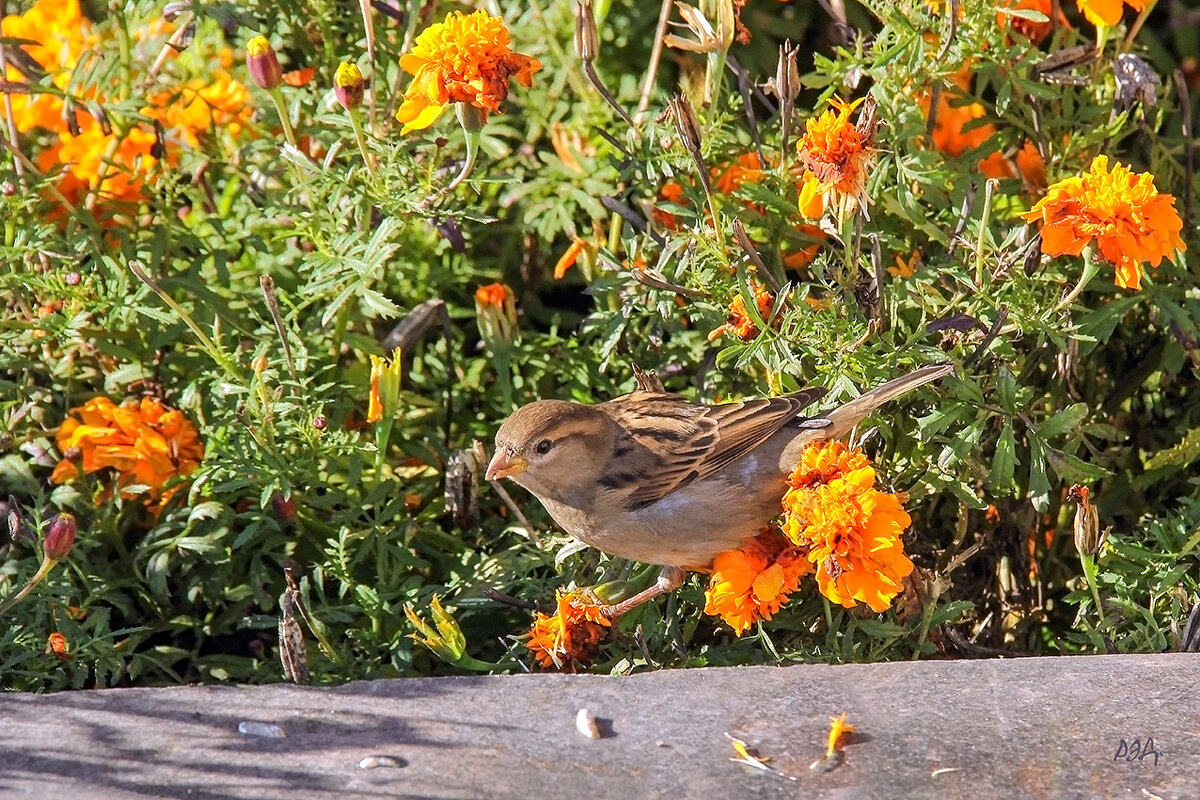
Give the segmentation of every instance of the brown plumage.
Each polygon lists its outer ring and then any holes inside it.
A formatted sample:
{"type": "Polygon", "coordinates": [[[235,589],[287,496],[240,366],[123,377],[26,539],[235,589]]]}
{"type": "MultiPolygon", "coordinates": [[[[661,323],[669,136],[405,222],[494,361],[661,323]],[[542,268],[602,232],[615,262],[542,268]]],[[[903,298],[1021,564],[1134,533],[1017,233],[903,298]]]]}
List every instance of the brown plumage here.
{"type": "Polygon", "coordinates": [[[536,496],[565,531],[608,554],[667,567],[659,587],[680,582],[684,570],[708,569],[717,553],[739,548],[780,512],[785,480],[808,444],[841,436],[889,400],[954,371],[952,364],[925,367],[891,381],[831,411],[806,420],[798,414],[825,394],[823,389],[807,389],[792,395],[711,406],[693,404],[676,395],[647,390],[643,378],[634,393],[592,406],[548,399],[523,406],[502,424],[496,436],[496,451],[486,473],[489,480],[509,477],[536,496]]]}

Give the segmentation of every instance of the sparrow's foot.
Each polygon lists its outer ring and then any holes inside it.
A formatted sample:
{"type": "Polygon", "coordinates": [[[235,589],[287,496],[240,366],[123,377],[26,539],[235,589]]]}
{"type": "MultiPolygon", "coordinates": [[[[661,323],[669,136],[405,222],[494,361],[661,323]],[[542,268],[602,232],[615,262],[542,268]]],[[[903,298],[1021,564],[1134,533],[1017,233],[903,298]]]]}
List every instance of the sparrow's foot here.
{"type": "Polygon", "coordinates": [[[687,574],[685,570],[679,567],[668,566],[663,568],[655,584],[639,593],[615,605],[610,606],[605,609],[606,616],[614,622],[622,616],[643,603],[675,590],[682,584],[687,574]]]}

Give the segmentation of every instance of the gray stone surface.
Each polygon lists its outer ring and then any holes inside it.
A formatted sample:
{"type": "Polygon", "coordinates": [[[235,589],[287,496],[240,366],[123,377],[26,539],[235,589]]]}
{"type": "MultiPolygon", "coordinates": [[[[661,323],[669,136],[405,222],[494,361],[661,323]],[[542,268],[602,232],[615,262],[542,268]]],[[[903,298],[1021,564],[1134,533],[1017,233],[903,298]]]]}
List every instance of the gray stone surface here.
{"type": "Polygon", "coordinates": [[[414,679],[354,683],[338,687],[193,687],[72,692],[49,695],[0,695],[0,798],[315,798],[845,798],[1098,799],[1160,797],[1166,800],[1200,799],[1200,654],[1166,654],[830,666],[806,665],[653,672],[629,677],[543,675],[414,679]],[[808,768],[823,753],[830,715],[844,712],[858,731],[839,766],[825,773],[808,768]],[[726,732],[744,739],[796,782],[734,763],[726,732]],[[576,712],[584,705],[594,710],[608,736],[592,741],[575,731],[576,712]],[[1116,757],[1121,744],[1150,738],[1158,757],[1116,757]],[[242,722],[278,725],[284,739],[239,734],[242,722]],[[362,770],[355,765],[372,755],[396,765],[362,770]]]}

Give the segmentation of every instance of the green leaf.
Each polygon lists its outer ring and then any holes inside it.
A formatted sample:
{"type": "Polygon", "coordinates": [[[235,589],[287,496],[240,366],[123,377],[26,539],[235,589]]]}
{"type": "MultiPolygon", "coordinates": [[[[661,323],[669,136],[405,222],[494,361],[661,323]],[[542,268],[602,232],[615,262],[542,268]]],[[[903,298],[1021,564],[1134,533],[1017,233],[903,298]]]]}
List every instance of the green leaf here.
{"type": "Polygon", "coordinates": [[[1011,421],[1006,421],[996,445],[996,449],[989,476],[989,487],[996,495],[1006,495],[1012,490],[1015,469],[1017,462],[1015,450],[1015,438],[1011,421]]]}
{"type": "Polygon", "coordinates": [[[1088,404],[1080,402],[1072,405],[1056,413],[1048,420],[1039,425],[1037,429],[1038,436],[1045,440],[1053,439],[1073,430],[1082,422],[1089,412],[1088,404]]]}

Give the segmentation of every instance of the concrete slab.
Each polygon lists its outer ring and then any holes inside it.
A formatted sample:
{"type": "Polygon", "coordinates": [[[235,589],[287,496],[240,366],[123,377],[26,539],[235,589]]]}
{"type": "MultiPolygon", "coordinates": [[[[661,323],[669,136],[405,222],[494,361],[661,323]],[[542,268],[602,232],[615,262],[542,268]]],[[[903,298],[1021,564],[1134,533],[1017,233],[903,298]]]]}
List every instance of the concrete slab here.
{"type": "Polygon", "coordinates": [[[1174,654],[705,669],[654,672],[627,677],[546,675],[430,678],[351,683],[340,687],[190,687],[0,696],[0,798],[286,798],[290,800],[364,798],[826,798],[840,800],[927,798],[1098,800],[1113,798],[1200,799],[1200,654],[1174,654]],[[822,772],[809,767],[824,751],[830,716],[843,712],[858,731],[838,767],[822,772]],[[741,738],[795,781],[733,763],[728,733],[741,738]],[[580,707],[592,708],[607,736],[592,741],[575,730],[580,707]]]}

